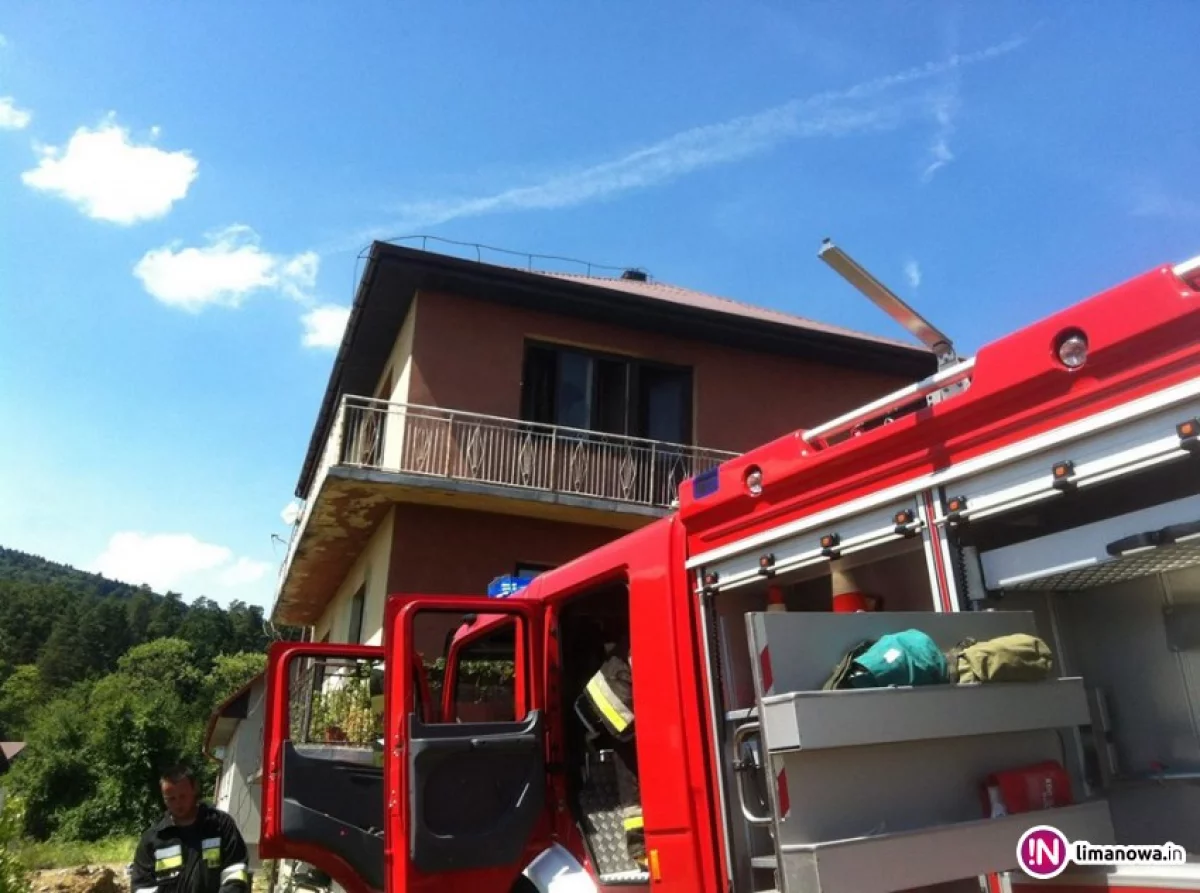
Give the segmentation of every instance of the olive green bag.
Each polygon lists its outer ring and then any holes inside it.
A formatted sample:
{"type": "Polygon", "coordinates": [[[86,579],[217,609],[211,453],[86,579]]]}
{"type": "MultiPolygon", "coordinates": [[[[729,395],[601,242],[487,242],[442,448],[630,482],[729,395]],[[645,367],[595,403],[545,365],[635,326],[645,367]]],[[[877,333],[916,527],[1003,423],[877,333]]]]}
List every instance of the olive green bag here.
{"type": "Polygon", "coordinates": [[[964,639],[946,654],[949,679],[953,683],[1037,682],[1051,678],[1054,668],[1054,661],[1050,649],[1042,639],[1028,634],[1013,634],[982,641],[964,639]]]}

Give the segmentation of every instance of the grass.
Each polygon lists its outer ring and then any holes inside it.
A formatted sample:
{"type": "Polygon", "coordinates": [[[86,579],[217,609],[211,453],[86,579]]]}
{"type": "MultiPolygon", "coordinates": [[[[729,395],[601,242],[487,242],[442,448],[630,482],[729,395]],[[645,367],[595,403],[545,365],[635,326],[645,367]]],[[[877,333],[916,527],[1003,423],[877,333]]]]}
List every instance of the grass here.
{"type": "Polygon", "coordinates": [[[131,861],[137,841],[134,837],[115,837],[95,842],[61,841],[28,841],[21,844],[19,850],[22,861],[32,870],[73,867],[90,864],[124,865],[131,861]]]}

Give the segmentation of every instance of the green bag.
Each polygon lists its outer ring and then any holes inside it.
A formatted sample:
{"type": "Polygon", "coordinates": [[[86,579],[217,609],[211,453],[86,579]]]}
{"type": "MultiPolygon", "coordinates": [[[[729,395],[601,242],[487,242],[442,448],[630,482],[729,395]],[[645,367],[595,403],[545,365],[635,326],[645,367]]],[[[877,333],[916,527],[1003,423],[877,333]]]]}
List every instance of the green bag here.
{"type": "Polygon", "coordinates": [[[831,691],[851,687],[849,681],[851,674],[856,671],[856,660],[874,644],[874,640],[865,640],[845,653],[823,685],[822,690],[831,691]]]}
{"type": "Polygon", "coordinates": [[[1012,634],[979,642],[973,639],[965,639],[946,654],[950,681],[957,684],[1008,682],[1038,682],[1050,678],[1054,668],[1053,656],[1047,644],[1036,636],[1025,634],[1012,634]]]}
{"type": "Polygon", "coordinates": [[[823,690],[938,684],[947,682],[946,658],[929,636],[916,628],[887,634],[874,641],[862,642],[845,654],[824,686],[823,690]]]}

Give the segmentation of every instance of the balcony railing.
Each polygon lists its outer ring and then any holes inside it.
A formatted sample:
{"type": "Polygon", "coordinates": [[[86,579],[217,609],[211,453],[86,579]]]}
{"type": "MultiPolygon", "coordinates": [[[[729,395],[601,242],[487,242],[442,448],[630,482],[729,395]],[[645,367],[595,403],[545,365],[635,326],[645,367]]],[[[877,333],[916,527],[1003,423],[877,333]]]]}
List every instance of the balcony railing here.
{"type": "Polygon", "coordinates": [[[343,398],[332,437],[339,439],[330,456],[336,464],[389,472],[427,476],[669,509],[683,480],[714,467],[736,454],[722,451],[436,408],[349,396],[343,398]]]}

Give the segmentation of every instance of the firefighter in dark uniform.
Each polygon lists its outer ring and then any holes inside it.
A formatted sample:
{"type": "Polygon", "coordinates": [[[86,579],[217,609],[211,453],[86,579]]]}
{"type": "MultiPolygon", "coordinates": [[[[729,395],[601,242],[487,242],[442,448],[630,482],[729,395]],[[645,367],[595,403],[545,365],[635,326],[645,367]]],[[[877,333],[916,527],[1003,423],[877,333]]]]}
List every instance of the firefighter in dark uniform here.
{"type": "Polygon", "coordinates": [[[159,782],[167,813],[144,833],[136,849],[131,876],[131,893],[250,893],[246,845],[232,818],[226,813],[198,800],[195,780],[186,768],[176,767],[163,773],[159,782]]]}
{"type": "MultiPolygon", "coordinates": [[[[628,639],[625,638],[609,648],[607,658],[586,685],[583,699],[592,717],[615,743],[614,748],[622,752],[628,766],[636,773],[636,751],[634,741],[634,705],[632,679],[632,663],[628,639]]],[[[630,856],[644,871],[647,866],[642,809],[636,794],[630,790],[623,790],[621,794],[623,809],[622,815],[626,846],[630,856]]]]}

